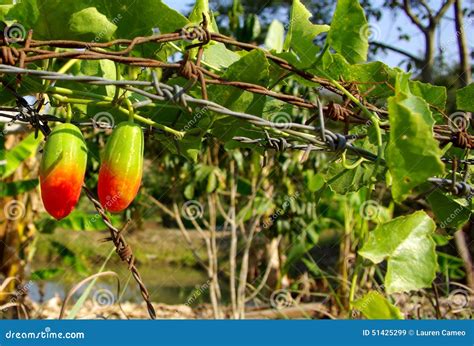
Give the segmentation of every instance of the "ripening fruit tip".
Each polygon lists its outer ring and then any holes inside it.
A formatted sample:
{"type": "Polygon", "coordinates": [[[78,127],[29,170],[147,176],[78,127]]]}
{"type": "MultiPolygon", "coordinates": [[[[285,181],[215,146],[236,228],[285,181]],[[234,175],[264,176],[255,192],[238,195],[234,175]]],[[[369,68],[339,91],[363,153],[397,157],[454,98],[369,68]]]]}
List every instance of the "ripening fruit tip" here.
{"type": "Polygon", "coordinates": [[[43,151],[39,174],[40,181],[41,195],[45,209],[50,215],[59,220],[70,214],[79,200],[81,189],[84,179],[87,161],[87,148],[81,132],[76,126],[69,123],[65,123],[56,126],[47,138],[43,151]]]}
{"type": "Polygon", "coordinates": [[[143,160],[144,138],[143,132],[140,126],[130,121],[126,121],[119,124],[113,131],[107,142],[103,155],[98,180],[98,194],[100,202],[105,209],[111,212],[119,212],[127,208],[136,196],[138,192],[141,182],[143,167],[143,160]]]}

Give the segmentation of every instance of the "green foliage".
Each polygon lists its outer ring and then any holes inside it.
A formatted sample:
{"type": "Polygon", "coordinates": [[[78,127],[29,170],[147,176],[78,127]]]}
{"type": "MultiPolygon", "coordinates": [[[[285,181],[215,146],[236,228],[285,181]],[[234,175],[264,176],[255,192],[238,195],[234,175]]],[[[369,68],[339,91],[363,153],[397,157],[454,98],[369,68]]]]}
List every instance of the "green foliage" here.
{"type": "Polygon", "coordinates": [[[399,76],[396,87],[396,95],[388,99],[388,105],[390,124],[390,137],[386,152],[387,165],[393,178],[392,194],[395,201],[400,202],[410,193],[413,188],[423,183],[430,177],[444,173],[444,165],[441,161],[442,152],[437,141],[433,136],[433,129],[434,121],[430,110],[425,100],[418,96],[413,95],[410,91],[407,76],[399,76]]]}
{"type": "Polygon", "coordinates": [[[289,51],[290,49],[296,53],[299,59],[299,65],[302,67],[308,67],[314,62],[316,55],[320,50],[313,42],[316,36],[329,30],[329,26],[312,24],[310,20],[312,16],[311,14],[301,2],[300,0],[294,0],[291,12],[289,29],[284,44],[284,50],[289,51]]]}
{"type": "Polygon", "coordinates": [[[284,27],[281,22],[277,20],[273,20],[268,29],[267,35],[265,41],[265,46],[267,49],[275,51],[276,53],[280,53],[283,49],[284,43],[284,27]]]}
{"type": "Polygon", "coordinates": [[[431,286],[432,281],[434,280],[437,267],[437,261],[434,242],[432,236],[435,229],[435,223],[424,211],[418,211],[413,214],[396,218],[386,223],[379,225],[375,230],[370,233],[367,241],[359,252],[359,254],[375,263],[379,263],[387,259],[387,272],[385,278],[385,285],[387,293],[401,292],[420,289],[431,286]]]}
{"type": "Polygon", "coordinates": [[[403,315],[401,313],[398,308],[393,305],[382,295],[376,291],[370,291],[365,295],[361,298],[357,300],[352,303],[353,307],[360,311],[368,319],[403,319],[403,315]]]}
{"type": "Polygon", "coordinates": [[[130,38],[142,35],[152,35],[152,28],[158,28],[163,33],[172,32],[186,25],[188,21],[185,17],[159,0],[122,0],[119,6],[110,6],[110,2],[106,0],[86,0],[82,1],[68,0],[23,0],[15,5],[7,14],[7,18],[15,19],[27,29],[33,29],[37,38],[50,39],[84,39],[84,35],[94,41],[104,41],[111,37],[130,38]]]}
{"type": "Polygon", "coordinates": [[[451,228],[456,230],[463,225],[468,221],[471,215],[471,210],[467,207],[439,190],[434,190],[427,198],[427,199],[438,221],[441,228],[451,228]]]}
{"type": "Polygon", "coordinates": [[[11,182],[7,183],[4,182],[0,182],[0,198],[10,196],[16,196],[34,189],[38,186],[40,180],[36,179],[27,179],[29,180],[24,180],[11,182]]]}
{"type": "Polygon", "coordinates": [[[20,165],[28,158],[35,154],[37,149],[43,138],[43,137],[40,133],[36,139],[35,137],[35,133],[28,134],[29,135],[13,148],[5,153],[5,158],[6,164],[3,171],[2,178],[6,178],[15,172],[20,165]]]}
{"type": "Polygon", "coordinates": [[[329,42],[334,49],[343,56],[351,63],[358,63],[367,61],[368,47],[368,40],[365,31],[368,25],[364,12],[358,0],[338,0],[328,37],[329,42]]]}
{"type": "Polygon", "coordinates": [[[456,100],[457,108],[460,110],[468,111],[469,112],[474,112],[474,83],[471,83],[471,84],[463,88],[458,90],[456,94],[456,100]]]}

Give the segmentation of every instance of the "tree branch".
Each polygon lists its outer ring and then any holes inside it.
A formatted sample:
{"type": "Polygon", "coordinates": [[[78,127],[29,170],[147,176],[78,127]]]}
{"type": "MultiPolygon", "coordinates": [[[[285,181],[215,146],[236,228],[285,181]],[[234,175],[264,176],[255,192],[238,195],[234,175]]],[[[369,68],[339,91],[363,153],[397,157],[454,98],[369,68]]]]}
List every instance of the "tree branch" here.
{"type": "Polygon", "coordinates": [[[415,63],[420,64],[424,61],[423,60],[407,51],[401,49],[397,47],[386,44],[381,42],[375,41],[369,43],[373,45],[379,47],[383,49],[388,49],[395,52],[405,56],[414,61],[415,63]]]}
{"type": "Polygon", "coordinates": [[[412,11],[410,0],[404,0],[403,3],[403,8],[405,12],[411,20],[421,31],[425,32],[427,28],[423,25],[419,19],[412,11]]]}
{"type": "Polygon", "coordinates": [[[438,23],[444,15],[449,8],[449,7],[453,5],[455,0],[447,0],[440,9],[433,19],[434,25],[438,24],[438,23]]]}

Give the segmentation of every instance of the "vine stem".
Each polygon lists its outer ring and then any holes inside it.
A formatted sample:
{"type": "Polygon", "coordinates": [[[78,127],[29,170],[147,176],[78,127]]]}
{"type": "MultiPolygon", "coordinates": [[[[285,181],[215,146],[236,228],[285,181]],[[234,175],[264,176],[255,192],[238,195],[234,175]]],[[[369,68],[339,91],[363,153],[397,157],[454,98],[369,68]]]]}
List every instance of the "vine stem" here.
{"type": "Polygon", "coordinates": [[[88,104],[93,103],[99,106],[109,106],[115,108],[120,112],[132,119],[174,135],[178,139],[182,139],[185,133],[183,131],[179,131],[158,123],[150,119],[140,115],[133,110],[133,106],[130,100],[125,99],[127,109],[119,105],[115,104],[113,98],[106,96],[93,93],[69,89],[61,87],[57,87],[53,86],[46,89],[46,93],[50,92],[54,98],[58,99],[60,102],[80,104],[88,104]],[[83,99],[82,97],[86,97],[90,99],[83,99]],[[71,96],[74,96],[82,98],[69,97],[71,96]]]}
{"type": "Polygon", "coordinates": [[[376,132],[377,142],[377,158],[375,162],[375,166],[374,170],[375,175],[379,166],[382,153],[383,144],[382,139],[382,135],[380,125],[380,121],[379,117],[368,109],[353,95],[343,86],[337,81],[330,76],[324,71],[319,68],[320,67],[315,67],[318,72],[328,79],[330,83],[331,83],[346,96],[360,108],[364,114],[368,117],[372,124],[376,132]]]}

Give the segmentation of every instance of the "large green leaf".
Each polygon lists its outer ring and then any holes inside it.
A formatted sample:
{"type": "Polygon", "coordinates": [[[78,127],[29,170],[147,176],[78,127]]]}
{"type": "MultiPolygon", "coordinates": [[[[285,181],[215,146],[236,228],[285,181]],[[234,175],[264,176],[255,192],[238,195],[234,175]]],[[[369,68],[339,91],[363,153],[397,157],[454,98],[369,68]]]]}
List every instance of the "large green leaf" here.
{"type": "MultiPolygon", "coordinates": [[[[263,52],[263,51],[256,49],[244,56],[230,66],[223,75],[223,79],[233,81],[237,81],[249,83],[253,83],[266,86],[269,78],[269,64],[263,52]]],[[[230,86],[214,86],[209,89],[209,95],[212,100],[233,110],[238,111],[247,111],[249,107],[255,99],[260,99],[264,96],[252,94],[230,86]]]]}
{"type": "Polygon", "coordinates": [[[378,61],[364,64],[356,64],[349,67],[349,74],[350,78],[344,78],[347,80],[357,83],[361,94],[365,95],[370,98],[385,98],[393,95],[394,93],[393,89],[391,85],[395,84],[395,78],[399,70],[391,68],[383,63],[378,61]]]}
{"type": "Polygon", "coordinates": [[[240,56],[236,53],[226,48],[225,44],[219,43],[206,46],[204,53],[203,60],[210,66],[215,69],[220,70],[227,68],[234,63],[240,59],[240,56]]]}
{"type": "Polygon", "coordinates": [[[368,24],[363,10],[358,0],[338,0],[335,12],[331,24],[331,28],[329,32],[328,39],[330,44],[336,51],[342,55],[351,63],[363,62],[367,60],[368,48],[368,40],[365,34],[368,24]]]}
{"type": "Polygon", "coordinates": [[[288,51],[290,49],[297,53],[299,60],[299,65],[302,67],[307,67],[314,63],[317,54],[320,50],[319,47],[314,44],[315,37],[329,30],[329,25],[319,25],[313,24],[310,20],[312,15],[301,2],[300,0],[294,0],[291,11],[289,28],[284,45],[284,50],[288,51]]]}
{"type": "Polygon", "coordinates": [[[110,40],[117,29],[117,26],[109,21],[106,16],[101,13],[94,7],[90,7],[71,14],[69,22],[69,29],[71,33],[84,40],[95,40],[96,38],[102,40],[110,40]],[[99,33],[101,37],[98,37],[99,33]]]}
{"type": "Polygon", "coordinates": [[[430,287],[435,277],[437,266],[437,259],[435,249],[435,243],[431,236],[435,230],[436,226],[433,220],[423,211],[418,211],[413,214],[396,218],[391,221],[378,226],[375,230],[370,233],[367,241],[359,252],[359,254],[377,264],[387,259],[387,272],[385,278],[385,285],[387,293],[401,292],[420,289],[426,287],[430,287]]]}
{"type": "Polygon", "coordinates": [[[277,20],[273,20],[270,25],[268,29],[267,35],[265,41],[265,47],[270,50],[274,50],[275,52],[279,53],[283,50],[284,40],[284,27],[281,22],[277,20]]]}
{"type": "Polygon", "coordinates": [[[456,96],[456,100],[457,108],[460,110],[462,110],[470,112],[474,112],[474,83],[471,83],[471,84],[461,89],[457,90],[456,96]]]}
{"type": "Polygon", "coordinates": [[[387,164],[393,178],[392,194],[395,201],[400,202],[408,195],[413,188],[426,181],[426,179],[444,172],[444,165],[441,160],[442,151],[433,135],[433,129],[434,121],[430,110],[427,104],[422,98],[412,95],[409,90],[407,77],[402,76],[397,82],[396,95],[388,99],[388,105],[390,125],[390,137],[386,152],[387,164]]]}
{"type": "Polygon", "coordinates": [[[428,83],[424,83],[419,81],[410,81],[410,89],[413,94],[420,97],[425,100],[430,107],[434,117],[436,121],[440,122],[444,124],[445,120],[441,112],[445,109],[446,105],[447,97],[447,91],[446,87],[433,85],[428,83]]]}
{"type": "Polygon", "coordinates": [[[403,319],[403,316],[398,308],[391,304],[383,295],[376,291],[370,291],[365,295],[361,298],[357,300],[352,303],[353,307],[361,312],[366,318],[371,319],[403,319]]]}
{"type": "Polygon", "coordinates": [[[2,178],[5,178],[14,173],[23,161],[35,154],[38,147],[44,136],[40,133],[38,134],[38,138],[35,138],[35,134],[32,133],[23,140],[13,148],[5,153],[6,164],[2,178]]]}
{"type": "Polygon", "coordinates": [[[86,22],[90,22],[90,27],[87,33],[95,41],[104,40],[112,31],[112,25],[118,26],[114,36],[122,38],[132,38],[138,36],[151,35],[154,28],[158,28],[162,33],[173,32],[189,23],[185,17],[165,4],[160,0],[121,0],[119,4],[113,4],[107,0],[85,0],[81,1],[71,0],[43,0],[39,3],[35,0],[23,0],[17,4],[8,12],[8,18],[18,20],[27,29],[32,28],[35,32],[35,37],[46,39],[79,39],[83,36],[86,22]],[[89,8],[96,8],[96,11],[80,12],[89,8]],[[101,26],[95,22],[99,17],[101,26]],[[106,17],[106,21],[101,15],[106,17]]]}
{"type": "Polygon", "coordinates": [[[468,221],[470,217],[471,213],[470,209],[464,206],[457,201],[438,190],[434,190],[427,198],[438,221],[441,228],[452,228],[457,229],[468,221]]]}

